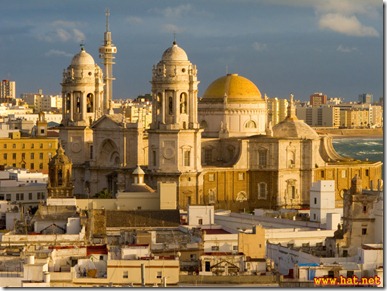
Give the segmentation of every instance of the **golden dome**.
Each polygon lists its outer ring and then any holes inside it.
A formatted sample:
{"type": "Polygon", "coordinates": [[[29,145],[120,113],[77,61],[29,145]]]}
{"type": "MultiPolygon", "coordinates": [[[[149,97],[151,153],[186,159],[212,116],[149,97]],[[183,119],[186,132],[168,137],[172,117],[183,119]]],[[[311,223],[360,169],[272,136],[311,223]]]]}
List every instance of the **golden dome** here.
{"type": "Polygon", "coordinates": [[[219,78],[210,84],[204,93],[202,99],[203,102],[223,102],[224,98],[227,97],[227,103],[253,103],[262,101],[261,93],[257,87],[253,82],[248,79],[237,74],[226,74],[228,75],[219,78]]]}

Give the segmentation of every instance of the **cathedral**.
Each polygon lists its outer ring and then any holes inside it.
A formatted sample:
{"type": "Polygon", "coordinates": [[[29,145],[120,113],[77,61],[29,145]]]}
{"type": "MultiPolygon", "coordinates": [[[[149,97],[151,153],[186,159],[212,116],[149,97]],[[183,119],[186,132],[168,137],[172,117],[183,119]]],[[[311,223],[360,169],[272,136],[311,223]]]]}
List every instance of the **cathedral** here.
{"type": "Polygon", "coordinates": [[[213,205],[217,208],[248,211],[258,208],[276,209],[283,208],[303,208],[309,206],[309,190],[313,182],[320,180],[335,180],[336,190],[336,206],[342,206],[344,191],[350,188],[352,178],[356,175],[361,178],[363,188],[371,188],[379,183],[382,176],[382,162],[361,161],[340,156],[333,147],[331,137],[319,135],[303,121],[296,119],[294,97],[290,94],[287,118],[273,127],[267,121],[267,99],[253,82],[239,74],[228,74],[213,81],[200,98],[198,90],[198,68],[190,61],[186,52],[175,41],[163,52],[159,61],[151,68],[152,120],[151,127],[147,130],[140,120],[134,123],[125,118],[125,112],[114,114],[112,110],[112,61],[117,50],[111,41],[111,34],[106,24],[105,41],[99,51],[105,68],[100,68],[84,47],[73,58],[68,68],[64,70],[62,79],[63,117],[60,127],[60,141],[72,163],[72,181],[74,196],[80,198],[91,197],[106,188],[113,196],[119,191],[126,191],[134,181],[133,172],[139,166],[145,171],[145,183],[156,189],[158,182],[175,182],[177,186],[177,204],[180,209],[186,209],[188,205],[198,204],[213,205]]]}

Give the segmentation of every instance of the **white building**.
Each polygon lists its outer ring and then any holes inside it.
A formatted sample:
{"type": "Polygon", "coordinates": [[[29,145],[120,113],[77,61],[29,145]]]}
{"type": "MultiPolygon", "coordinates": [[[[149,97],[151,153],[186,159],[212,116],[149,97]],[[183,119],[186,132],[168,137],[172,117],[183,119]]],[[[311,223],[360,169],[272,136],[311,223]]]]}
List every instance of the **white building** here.
{"type": "Polygon", "coordinates": [[[326,217],[328,213],[335,213],[335,180],[321,180],[313,183],[310,192],[310,221],[316,221],[322,223],[326,223],[326,217]]]}

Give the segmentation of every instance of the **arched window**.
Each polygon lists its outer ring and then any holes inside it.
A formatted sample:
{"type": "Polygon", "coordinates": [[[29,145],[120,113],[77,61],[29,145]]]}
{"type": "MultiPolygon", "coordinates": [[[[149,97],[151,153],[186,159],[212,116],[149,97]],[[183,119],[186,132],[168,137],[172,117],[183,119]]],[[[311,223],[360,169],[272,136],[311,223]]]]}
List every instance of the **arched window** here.
{"type": "Polygon", "coordinates": [[[206,121],[204,120],[203,119],[200,123],[200,127],[203,129],[206,129],[208,126],[206,121]]]}
{"type": "Polygon", "coordinates": [[[157,100],[156,109],[156,114],[159,115],[160,113],[160,111],[162,107],[162,94],[160,93],[158,93],[157,96],[156,102],[157,100]]]}
{"type": "Polygon", "coordinates": [[[245,128],[257,128],[257,127],[256,123],[252,120],[249,120],[247,123],[246,121],[245,128]]]}
{"type": "Polygon", "coordinates": [[[169,97],[169,114],[172,115],[173,113],[173,98],[171,97],[169,97]]]}
{"type": "Polygon", "coordinates": [[[76,107],[76,112],[79,113],[80,113],[81,108],[80,110],[81,103],[79,95],[77,98],[76,107]]]}
{"type": "Polygon", "coordinates": [[[66,108],[66,113],[69,113],[70,111],[71,102],[70,100],[71,96],[69,92],[66,96],[66,106],[65,110],[66,108]]]}
{"type": "Polygon", "coordinates": [[[87,96],[87,112],[90,113],[94,111],[93,104],[93,94],[89,93],[87,96]]]}
{"type": "Polygon", "coordinates": [[[181,93],[180,98],[180,113],[182,114],[186,114],[187,112],[187,94],[185,93],[181,93]]]}
{"type": "Polygon", "coordinates": [[[58,186],[62,186],[63,182],[62,170],[60,168],[58,171],[58,186]]]}

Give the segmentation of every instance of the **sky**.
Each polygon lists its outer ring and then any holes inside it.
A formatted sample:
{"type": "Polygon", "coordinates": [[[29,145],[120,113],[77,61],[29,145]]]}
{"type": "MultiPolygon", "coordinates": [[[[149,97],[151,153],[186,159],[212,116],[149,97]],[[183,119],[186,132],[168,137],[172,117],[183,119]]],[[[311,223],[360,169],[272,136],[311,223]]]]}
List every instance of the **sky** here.
{"type": "Polygon", "coordinates": [[[259,88],[261,94],[270,97],[287,98],[294,93],[295,99],[306,100],[315,92],[321,92],[331,97],[340,97],[347,101],[356,101],[360,93],[371,93],[377,101],[383,94],[383,3],[379,0],[189,0],[135,0],[129,1],[107,0],[69,0],[63,1],[41,0],[28,1],[16,0],[0,0],[0,79],[16,80],[16,94],[35,92],[42,88],[44,94],[61,94],[62,71],[70,65],[73,56],[79,52],[81,42],[99,65],[103,66],[98,54],[98,47],[102,44],[105,27],[105,9],[110,9],[109,27],[117,50],[113,74],[116,79],[113,84],[113,98],[133,98],[151,91],[152,66],[160,61],[163,52],[172,45],[175,33],[177,44],[185,50],[190,61],[198,66],[199,98],[214,80],[228,73],[236,73],[249,79],[259,88]]]}

